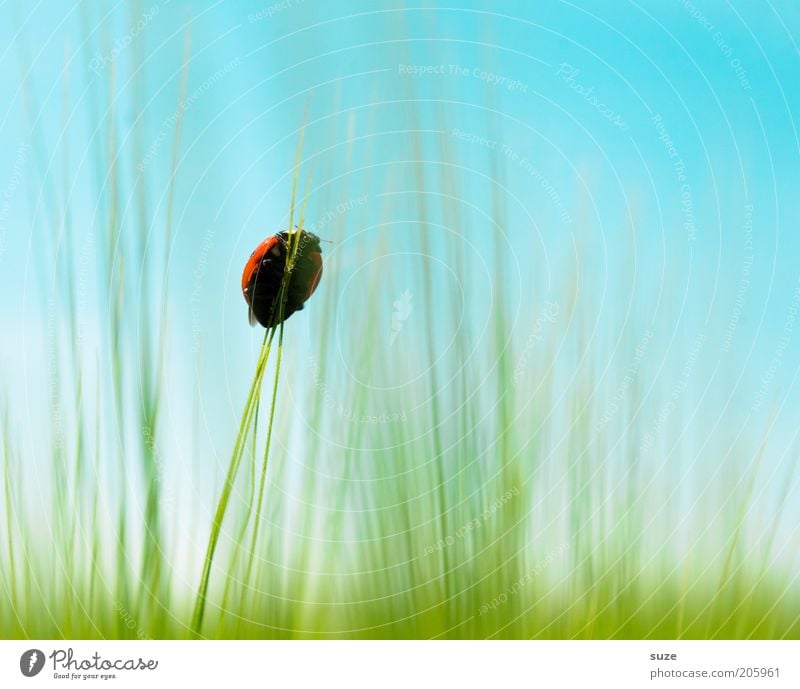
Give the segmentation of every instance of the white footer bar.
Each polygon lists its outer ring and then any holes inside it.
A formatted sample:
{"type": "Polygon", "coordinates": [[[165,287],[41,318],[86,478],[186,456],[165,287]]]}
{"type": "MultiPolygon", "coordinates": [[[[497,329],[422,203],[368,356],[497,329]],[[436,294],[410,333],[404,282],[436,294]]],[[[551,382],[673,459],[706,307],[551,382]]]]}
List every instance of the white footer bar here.
{"type": "Polygon", "coordinates": [[[64,686],[171,687],[190,686],[232,688],[242,685],[277,687],[335,687],[381,689],[500,687],[612,687],[616,689],[649,687],[692,686],[759,688],[800,687],[800,642],[794,641],[459,641],[165,641],[129,641],[65,642],[45,641],[0,641],[0,687],[64,686]]]}

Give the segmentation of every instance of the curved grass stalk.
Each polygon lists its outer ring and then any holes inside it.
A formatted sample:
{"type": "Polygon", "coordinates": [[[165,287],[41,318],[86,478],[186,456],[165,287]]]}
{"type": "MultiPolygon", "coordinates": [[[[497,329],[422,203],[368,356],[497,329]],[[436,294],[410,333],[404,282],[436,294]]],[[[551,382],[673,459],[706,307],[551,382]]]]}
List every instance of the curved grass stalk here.
{"type": "MultiPolygon", "coordinates": [[[[236,478],[254,413],[260,398],[259,393],[266,365],[276,330],[280,329],[276,366],[272,395],[267,438],[264,455],[255,523],[253,529],[252,545],[244,582],[246,588],[252,566],[262,505],[268,455],[273,425],[283,341],[283,319],[284,307],[299,245],[300,231],[292,231],[297,187],[307,112],[301,130],[296,156],[290,208],[289,247],[284,274],[278,294],[278,326],[274,325],[268,330],[260,353],[255,375],[251,386],[223,488],[216,511],[206,552],[200,586],[193,613],[191,629],[193,636],[200,636],[204,615],[211,568],[223,521],[234,482],[236,478]]],[[[309,173],[304,197],[300,212],[301,229],[308,198],[311,178],[309,173]]]]}
{"type": "Polygon", "coordinates": [[[275,327],[265,333],[253,381],[250,388],[225,481],[215,514],[206,552],[201,580],[193,613],[191,629],[193,635],[199,636],[203,620],[211,568],[227,506],[243,453],[245,441],[254,415],[261,383],[274,336],[275,327]]]}
{"type": "MultiPolygon", "coordinates": [[[[263,458],[256,512],[251,541],[250,552],[243,582],[239,607],[243,607],[244,598],[249,586],[258,538],[262,510],[269,451],[270,450],[282,357],[284,328],[283,315],[285,303],[292,272],[296,259],[309,194],[311,179],[311,169],[307,177],[304,197],[300,212],[298,231],[292,232],[290,224],[290,241],[285,274],[279,291],[278,310],[279,336],[276,363],[266,441],[263,458]]],[[[292,197],[292,207],[290,215],[290,223],[294,213],[294,202],[300,157],[298,151],[292,197]]]]}
{"type": "Polygon", "coordinates": [[[216,638],[220,638],[224,624],[230,592],[233,577],[231,573],[237,568],[241,548],[241,544],[245,537],[250,521],[250,517],[255,496],[255,482],[256,446],[260,405],[260,394],[257,398],[253,425],[252,440],[252,450],[249,462],[250,466],[249,486],[250,490],[247,502],[248,509],[236,540],[237,547],[235,548],[224,589],[221,606],[221,613],[218,619],[215,634],[216,638]]]}
{"type": "MultiPolygon", "coordinates": [[[[248,562],[243,581],[242,600],[249,585],[254,559],[261,516],[269,451],[271,442],[280,370],[283,341],[283,323],[281,322],[279,328],[279,336],[276,360],[276,368],[273,386],[267,434],[266,443],[263,456],[259,490],[248,562]]],[[[283,305],[282,301],[278,312],[282,317],[283,305]]]]}

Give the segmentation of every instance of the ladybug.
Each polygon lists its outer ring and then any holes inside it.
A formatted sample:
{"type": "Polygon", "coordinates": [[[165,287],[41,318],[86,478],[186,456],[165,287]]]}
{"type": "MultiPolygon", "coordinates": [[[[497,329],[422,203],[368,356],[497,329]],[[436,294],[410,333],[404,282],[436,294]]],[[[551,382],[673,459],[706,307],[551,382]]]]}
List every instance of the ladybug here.
{"type": "Polygon", "coordinates": [[[292,241],[298,242],[295,261],[283,308],[283,317],[279,320],[278,296],[285,271],[288,253],[290,249],[290,233],[285,231],[278,233],[264,240],[251,254],[245,266],[242,276],[242,291],[249,308],[249,320],[252,326],[257,322],[266,328],[276,326],[297,311],[302,310],[305,303],[315,291],[322,274],[322,260],[319,236],[299,229],[300,236],[292,241]]]}

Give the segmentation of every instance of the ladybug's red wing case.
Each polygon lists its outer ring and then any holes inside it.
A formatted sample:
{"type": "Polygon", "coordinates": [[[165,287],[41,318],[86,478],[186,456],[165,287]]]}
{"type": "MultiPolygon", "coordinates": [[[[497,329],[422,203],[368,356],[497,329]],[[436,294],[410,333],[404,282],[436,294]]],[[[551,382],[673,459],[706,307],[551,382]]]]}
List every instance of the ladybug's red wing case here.
{"type": "Polygon", "coordinates": [[[279,241],[278,235],[274,235],[263,241],[251,254],[245,266],[242,276],[242,289],[249,304],[248,293],[248,287],[251,280],[259,268],[261,262],[264,257],[279,241]]]}
{"type": "Polygon", "coordinates": [[[300,231],[294,268],[283,308],[283,318],[279,320],[277,299],[284,273],[289,246],[289,232],[282,232],[263,241],[251,255],[245,267],[242,277],[242,288],[244,297],[249,307],[249,318],[252,325],[255,321],[268,328],[278,324],[302,308],[304,303],[314,292],[322,274],[322,258],[319,238],[308,232],[300,231]]]}
{"type": "Polygon", "coordinates": [[[256,277],[260,270],[264,258],[279,242],[278,234],[268,238],[261,243],[256,248],[251,254],[244,268],[241,282],[243,295],[248,305],[248,320],[251,326],[255,326],[258,322],[253,306],[252,299],[252,294],[255,288],[256,277]]]}

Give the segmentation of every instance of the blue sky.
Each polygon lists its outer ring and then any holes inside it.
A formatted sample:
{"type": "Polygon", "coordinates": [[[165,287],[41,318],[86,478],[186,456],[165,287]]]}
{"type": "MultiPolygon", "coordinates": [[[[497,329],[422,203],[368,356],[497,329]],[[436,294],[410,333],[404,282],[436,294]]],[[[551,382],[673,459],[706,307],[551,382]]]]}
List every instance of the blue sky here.
{"type": "MultiPolygon", "coordinates": [[[[313,224],[346,203],[347,237],[326,249],[326,276],[350,280],[337,305],[340,323],[356,316],[360,288],[369,278],[356,256],[380,257],[385,241],[393,252],[414,252],[419,241],[414,229],[401,223],[386,233],[385,190],[415,188],[410,129],[419,129],[432,192],[440,189],[437,153],[446,147],[456,166],[466,225],[462,234],[478,247],[491,230],[481,212],[490,208],[494,182],[502,182],[507,203],[507,237],[521,273],[492,277],[515,315],[513,338],[522,345],[545,302],[552,299],[578,264],[582,278],[581,313],[600,371],[611,361],[624,370],[634,353],[615,344],[627,321],[634,344],[650,326],[655,334],[642,369],[653,392],[653,415],[675,386],[699,337],[702,343],[680,406],[699,410],[691,427],[696,448],[712,428],[722,435],[749,422],[757,439],[773,403],[777,405],[776,458],[788,447],[796,428],[798,353],[796,308],[800,149],[795,115],[800,109],[797,47],[800,10],[791,2],[521,2],[395,3],[321,2],[191,2],[148,0],[136,4],[6,3],[0,8],[0,130],[0,314],[16,337],[0,343],[6,387],[26,424],[33,426],[48,355],[41,337],[49,318],[37,293],[53,266],[52,227],[69,189],[71,230],[88,257],[108,211],[105,149],[112,53],[117,57],[114,114],[126,177],[121,180],[123,224],[134,225],[133,173],[140,164],[151,210],[154,257],[160,257],[186,19],[192,17],[189,80],[176,188],[170,274],[170,373],[182,389],[200,389],[207,408],[209,446],[224,457],[247,382],[260,334],[248,328],[238,283],[241,267],[255,244],[285,224],[297,138],[307,108],[305,155],[316,163],[308,221],[313,224]],[[132,124],[141,115],[145,160],[136,157],[132,124]],[[142,81],[129,80],[138,64],[142,81]]],[[[84,312],[88,346],[102,347],[102,285],[88,259],[84,312]]],[[[177,448],[196,411],[176,391],[170,402],[170,447],[177,448]]],[[[386,272],[386,313],[415,268],[409,258],[386,272]]],[[[291,327],[310,343],[321,299],[317,298],[291,327]]],[[[479,297],[463,304],[465,326],[479,331],[487,304],[479,297]]],[[[416,200],[400,195],[393,209],[398,219],[411,217],[416,200]]],[[[347,357],[347,331],[333,345],[347,357]]]]}

